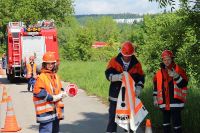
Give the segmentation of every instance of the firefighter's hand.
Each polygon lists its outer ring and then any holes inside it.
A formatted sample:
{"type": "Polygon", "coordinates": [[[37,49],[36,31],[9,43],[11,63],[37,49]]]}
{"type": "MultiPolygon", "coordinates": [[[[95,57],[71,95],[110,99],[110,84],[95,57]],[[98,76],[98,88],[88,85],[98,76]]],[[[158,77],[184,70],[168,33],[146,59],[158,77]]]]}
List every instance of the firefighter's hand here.
{"type": "Polygon", "coordinates": [[[135,93],[137,97],[139,97],[141,93],[142,89],[142,87],[140,86],[136,86],[135,89],[135,93]]]}
{"type": "Polygon", "coordinates": [[[180,75],[173,70],[169,70],[168,68],[168,75],[171,77],[176,78],[180,77],[178,76],[180,75]]]}
{"type": "Polygon", "coordinates": [[[36,79],[37,79],[37,75],[34,75],[33,78],[36,79]]]}
{"type": "Polygon", "coordinates": [[[115,75],[111,75],[109,78],[109,79],[111,82],[122,81],[122,74],[113,74],[115,75]]]}
{"type": "Polygon", "coordinates": [[[27,73],[26,78],[31,78],[31,76],[32,75],[28,74],[27,73]]]}
{"type": "Polygon", "coordinates": [[[62,95],[62,98],[64,98],[68,96],[67,92],[65,91],[61,91],[62,95]]]}
{"type": "Polygon", "coordinates": [[[156,96],[153,96],[153,103],[155,107],[158,107],[158,102],[156,96]]]}
{"type": "Polygon", "coordinates": [[[56,102],[62,99],[63,95],[61,92],[60,94],[54,95],[52,95],[53,98],[53,102],[56,102]]]}

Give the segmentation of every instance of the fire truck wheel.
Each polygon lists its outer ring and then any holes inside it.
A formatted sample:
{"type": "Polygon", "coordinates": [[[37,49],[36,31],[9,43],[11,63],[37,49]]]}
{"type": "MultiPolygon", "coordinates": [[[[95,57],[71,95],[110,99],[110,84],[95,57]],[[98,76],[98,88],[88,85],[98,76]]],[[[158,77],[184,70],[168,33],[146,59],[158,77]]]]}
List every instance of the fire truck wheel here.
{"type": "Polygon", "coordinates": [[[10,77],[8,73],[7,76],[7,80],[10,80],[10,77]]]}
{"type": "Polygon", "coordinates": [[[10,74],[9,77],[10,82],[13,83],[14,83],[15,79],[14,74],[10,74]]]}

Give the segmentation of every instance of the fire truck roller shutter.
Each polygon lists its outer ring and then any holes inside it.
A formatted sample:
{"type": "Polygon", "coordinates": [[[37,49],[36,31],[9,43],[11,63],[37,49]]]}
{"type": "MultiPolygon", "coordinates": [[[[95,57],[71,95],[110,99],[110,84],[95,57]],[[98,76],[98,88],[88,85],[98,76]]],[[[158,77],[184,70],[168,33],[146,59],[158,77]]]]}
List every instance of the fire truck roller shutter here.
{"type": "Polygon", "coordinates": [[[42,59],[43,55],[46,51],[45,38],[44,36],[22,36],[21,41],[22,39],[22,59],[26,59],[26,61],[27,63],[30,56],[35,56],[35,62],[37,65],[37,71],[39,72],[41,70],[42,64],[42,59]]]}

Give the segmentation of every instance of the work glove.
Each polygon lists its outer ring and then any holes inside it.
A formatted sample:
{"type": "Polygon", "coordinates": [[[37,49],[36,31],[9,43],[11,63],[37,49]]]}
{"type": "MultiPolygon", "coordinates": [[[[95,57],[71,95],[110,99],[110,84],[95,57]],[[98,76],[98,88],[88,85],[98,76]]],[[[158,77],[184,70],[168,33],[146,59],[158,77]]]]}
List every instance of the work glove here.
{"type": "Polygon", "coordinates": [[[153,105],[156,107],[158,107],[158,103],[157,98],[156,96],[153,96],[153,105]]]}
{"type": "Polygon", "coordinates": [[[135,93],[137,97],[139,97],[141,93],[142,89],[142,87],[140,86],[136,86],[135,89],[135,93]]]}
{"type": "Polygon", "coordinates": [[[168,74],[170,77],[177,78],[179,77],[179,74],[174,71],[174,69],[170,70],[168,68],[168,74]]]}
{"type": "Polygon", "coordinates": [[[54,95],[52,95],[53,98],[53,102],[56,102],[62,99],[63,95],[61,92],[60,94],[54,95]]]}
{"type": "Polygon", "coordinates": [[[34,75],[33,78],[36,79],[37,79],[37,75],[34,75]]]}
{"type": "Polygon", "coordinates": [[[68,96],[67,92],[65,91],[61,91],[62,97],[63,99],[68,96]]]}
{"type": "Polygon", "coordinates": [[[122,74],[113,74],[115,75],[111,75],[109,78],[109,79],[111,82],[122,81],[122,74]]]}

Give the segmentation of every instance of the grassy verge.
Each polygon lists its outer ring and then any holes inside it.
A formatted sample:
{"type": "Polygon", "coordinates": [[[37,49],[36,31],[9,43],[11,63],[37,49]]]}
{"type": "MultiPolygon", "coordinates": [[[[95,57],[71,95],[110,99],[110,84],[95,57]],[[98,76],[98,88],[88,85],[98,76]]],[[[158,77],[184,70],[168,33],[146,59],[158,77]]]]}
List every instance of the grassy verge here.
{"type": "Polygon", "coordinates": [[[98,96],[102,98],[102,100],[107,101],[109,82],[106,80],[104,72],[106,68],[106,64],[108,63],[102,62],[84,62],[76,61],[74,62],[62,62],[62,63],[59,68],[58,74],[59,74],[62,80],[70,82],[75,83],[79,86],[79,88],[86,90],[88,94],[93,95],[93,94],[98,96]]]}

